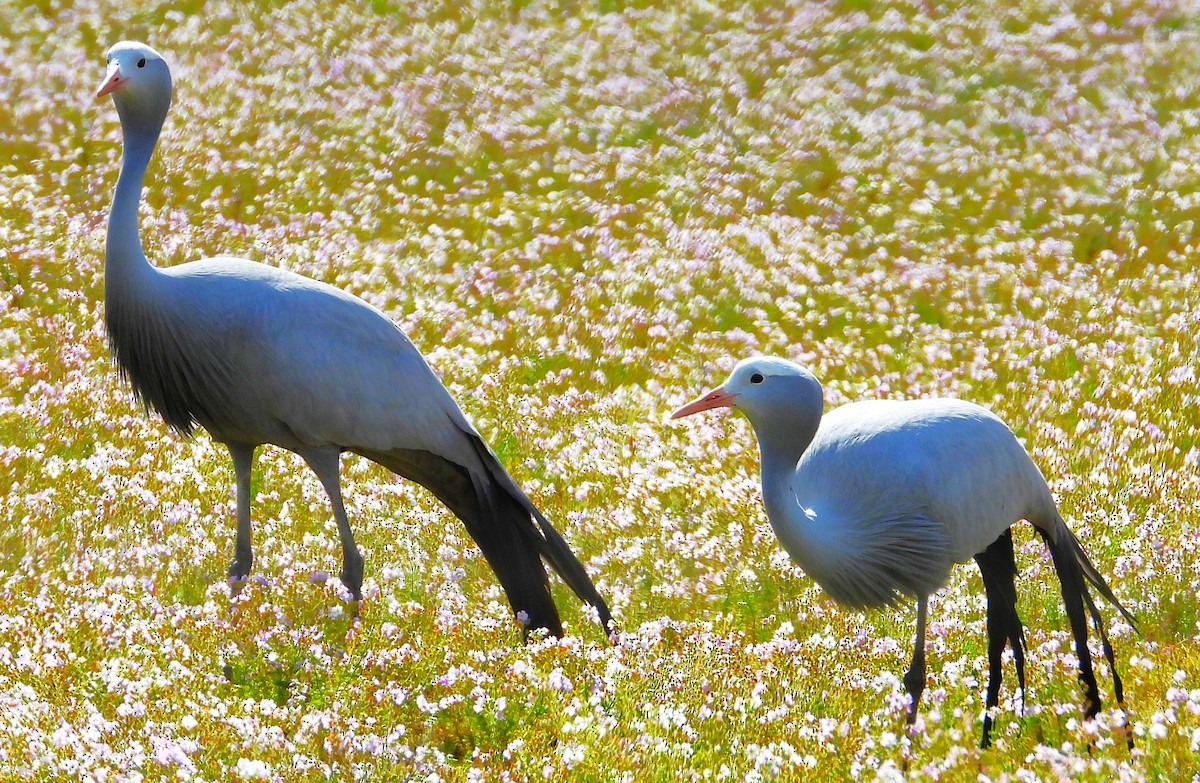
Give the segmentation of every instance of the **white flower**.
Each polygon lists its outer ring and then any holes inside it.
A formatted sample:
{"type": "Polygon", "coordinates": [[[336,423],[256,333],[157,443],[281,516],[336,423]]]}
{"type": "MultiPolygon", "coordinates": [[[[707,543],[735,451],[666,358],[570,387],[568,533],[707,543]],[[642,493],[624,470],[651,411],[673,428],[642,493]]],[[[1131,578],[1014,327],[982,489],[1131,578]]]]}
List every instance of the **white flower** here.
{"type": "Polygon", "coordinates": [[[573,689],[573,685],[570,679],[563,673],[562,669],[557,667],[548,674],[547,682],[550,688],[567,693],[573,689]]]}
{"type": "Polygon", "coordinates": [[[272,774],[270,766],[264,762],[259,760],[252,760],[244,758],[239,758],[236,765],[236,772],[239,778],[245,780],[263,780],[270,779],[272,774]]]}
{"type": "Polygon", "coordinates": [[[584,759],[585,752],[585,748],[581,745],[574,743],[565,743],[559,746],[559,754],[565,766],[569,769],[584,759]]]}

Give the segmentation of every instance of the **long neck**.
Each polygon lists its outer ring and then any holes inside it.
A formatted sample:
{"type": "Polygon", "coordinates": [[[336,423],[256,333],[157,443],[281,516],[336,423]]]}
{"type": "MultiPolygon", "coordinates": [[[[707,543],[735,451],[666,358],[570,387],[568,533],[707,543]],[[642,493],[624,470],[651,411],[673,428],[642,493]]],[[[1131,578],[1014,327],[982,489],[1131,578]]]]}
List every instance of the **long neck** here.
{"type": "Polygon", "coordinates": [[[138,209],[144,177],[157,140],[157,130],[138,129],[133,130],[125,129],[122,164],[109,218],[106,244],[105,273],[107,297],[111,301],[113,295],[125,291],[127,286],[153,271],[142,250],[138,225],[138,209]]]}
{"type": "Polygon", "coordinates": [[[809,420],[795,420],[775,419],[770,426],[755,427],[760,447],[763,500],[769,522],[781,543],[795,562],[824,585],[822,566],[836,552],[831,537],[837,534],[828,524],[814,518],[802,500],[795,495],[797,464],[814,439],[820,421],[819,416],[809,420]]]}
{"type": "Polygon", "coordinates": [[[768,426],[756,426],[755,430],[760,449],[762,482],[765,496],[775,501],[777,492],[790,495],[790,484],[800,458],[811,442],[816,432],[816,423],[772,421],[768,426]]]}

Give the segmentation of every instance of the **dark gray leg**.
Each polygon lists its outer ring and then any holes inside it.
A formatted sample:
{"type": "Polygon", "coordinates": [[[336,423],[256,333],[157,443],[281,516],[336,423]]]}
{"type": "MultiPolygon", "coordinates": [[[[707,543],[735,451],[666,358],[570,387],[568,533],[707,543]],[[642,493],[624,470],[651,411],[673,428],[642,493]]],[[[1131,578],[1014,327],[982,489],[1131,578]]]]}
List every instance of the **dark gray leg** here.
{"type": "Polygon", "coordinates": [[[229,568],[228,576],[233,594],[237,594],[249,576],[253,561],[250,509],[251,499],[251,474],[255,447],[238,444],[227,444],[234,466],[236,485],[236,532],[235,557],[229,568]]]}
{"type": "Polygon", "coordinates": [[[363,578],[363,559],[356,545],[344,508],[340,490],[340,450],[332,448],[301,451],[301,455],[315,472],[327,493],[331,503],[343,549],[343,567],[340,577],[343,583],[350,591],[355,601],[361,600],[361,589],[363,578]]]}
{"type": "Polygon", "coordinates": [[[928,596],[922,596],[918,599],[917,612],[917,622],[913,656],[910,667],[904,676],[903,681],[905,687],[911,698],[911,703],[906,722],[910,725],[915,723],[919,702],[925,686],[926,677],[925,642],[928,596]]]}
{"type": "Polygon", "coordinates": [[[974,557],[982,573],[987,599],[987,627],[989,642],[989,677],[985,703],[987,711],[984,716],[981,749],[991,745],[990,735],[993,722],[991,710],[997,706],[1002,682],[1002,655],[1006,643],[1011,644],[1017,669],[1018,683],[1024,699],[1025,688],[1024,643],[1023,627],[1016,609],[1017,595],[1015,585],[1016,568],[1013,552],[1011,530],[1007,530],[983,552],[974,557]]]}

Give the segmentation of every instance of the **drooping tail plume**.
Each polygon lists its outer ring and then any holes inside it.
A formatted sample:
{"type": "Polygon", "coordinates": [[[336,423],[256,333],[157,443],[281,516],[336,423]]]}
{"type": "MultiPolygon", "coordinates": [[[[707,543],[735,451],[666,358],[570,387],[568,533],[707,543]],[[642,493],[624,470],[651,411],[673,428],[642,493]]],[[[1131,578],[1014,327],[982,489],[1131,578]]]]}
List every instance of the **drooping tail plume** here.
{"type": "MultiPolygon", "coordinates": [[[[1047,533],[1039,529],[1050,550],[1053,562],[1060,581],[1064,603],[1071,626],[1079,665],[1079,678],[1084,687],[1086,699],[1085,716],[1090,719],[1099,713],[1101,705],[1087,640],[1087,617],[1085,607],[1101,640],[1102,648],[1110,667],[1114,683],[1114,697],[1118,705],[1124,710],[1123,684],[1117,671],[1114,654],[1101,614],[1087,587],[1090,582],[1122,615],[1136,629],[1136,624],[1132,615],[1117,599],[1103,577],[1089,559],[1076,536],[1060,519],[1058,529],[1058,542],[1053,542],[1047,533]]],[[[1133,737],[1126,722],[1122,726],[1125,733],[1128,747],[1133,748],[1133,737]]]]}
{"type": "Polygon", "coordinates": [[[520,510],[518,516],[524,515],[524,524],[519,526],[541,555],[580,599],[594,608],[606,634],[611,635],[616,629],[611,613],[605,601],[599,594],[583,567],[561,535],[529,499],[508,474],[495,456],[481,439],[477,437],[473,439],[477,452],[496,484],[520,510]],[[536,527],[529,522],[536,521],[536,527]]]}

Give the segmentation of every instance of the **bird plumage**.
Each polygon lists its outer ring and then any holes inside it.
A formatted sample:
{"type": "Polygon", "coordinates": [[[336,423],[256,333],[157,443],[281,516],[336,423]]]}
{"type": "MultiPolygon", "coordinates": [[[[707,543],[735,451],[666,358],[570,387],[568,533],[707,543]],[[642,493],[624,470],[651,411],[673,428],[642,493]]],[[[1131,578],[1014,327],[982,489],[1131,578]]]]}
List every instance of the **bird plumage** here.
{"type": "Polygon", "coordinates": [[[338,458],[345,450],[361,454],[425,486],[461,518],[502,583],[514,612],[528,614],[530,628],[544,628],[560,636],[562,628],[542,562],[543,557],[582,599],[595,607],[607,631],[612,617],[582,567],[563,540],[509,476],[404,332],[370,304],[332,286],[277,268],[233,257],[217,257],[162,269],[152,266],[144,256],[136,222],[142,181],[172,97],[169,69],[159,54],[142,43],[122,42],[109,49],[109,73],[98,94],[112,94],[121,118],[125,147],[106,243],[105,320],[114,357],[139,398],[185,435],[198,426],[229,447],[238,480],[238,542],[231,577],[243,580],[250,570],[249,473],[255,447],[269,443],[301,453],[329,492],[343,545],[344,579],[356,599],[361,592],[362,564],[339,497],[338,458]]]}
{"type": "Polygon", "coordinates": [[[1041,474],[1001,420],[979,406],[959,400],[885,401],[851,402],[823,416],[813,440],[783,482],[784,502],[770,515],[779,537],[794,558],[816,577],[825,565],[850,560],[861,586],[846,585],[864,596],[893,587],[888,600],[852,600],[826,584],[830,593],[843,602],[860,608],[895,602],[903,595],[927,594],[940,587],[953,564],[967,561],[990,544],[1017,519],[1053,520],[1053,503],[1041,474]],[[798,504],[806,513],[796,514],[787,504],[798,504]]]}
{"type": "MultiPolygon", "coordinates": [[[[889,605],[908,597],[918,599],[917,644],[905,683],[912,697],[911,721],[924,686],[924,632],[927,598],[943,585],[953,565],[975,558],[982,571],[988,596],[993,689],[988,692],[989,707],[995,706],[1000,681],[999,652],[1007,641],[1013,645],[1023,683],[1023,630],[1017,615],[1010,527],[1023,518],[1036,528],[1050,548],[1073,629],[1090,718],[1099,711],[1099,698],[1087,645],[1086,603],[1111,663],[1112,653],[1103,622],[1088,591],[1088,582],[1133,623],[1058,512],[1044,477],[1004,422],[983,407],[961,400],[868,401],[846,404],[824,414],[821,384],[809,371],[782,359],[759,357],[740,362],[723,385],[674,412],[674,418],[725,405],[745,412],[759,439],[764,503],[772,529],[794,560],[838,602],[858,609],[889,605]]],[[[1113,667],[1117,702],[1123,701],[1122,687],[1113,667]]],[[[983,745],[989,743],[990,720],[984,727],[983,745]]]]}

